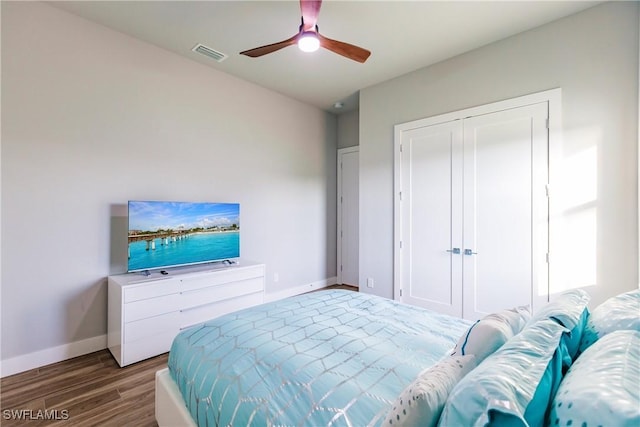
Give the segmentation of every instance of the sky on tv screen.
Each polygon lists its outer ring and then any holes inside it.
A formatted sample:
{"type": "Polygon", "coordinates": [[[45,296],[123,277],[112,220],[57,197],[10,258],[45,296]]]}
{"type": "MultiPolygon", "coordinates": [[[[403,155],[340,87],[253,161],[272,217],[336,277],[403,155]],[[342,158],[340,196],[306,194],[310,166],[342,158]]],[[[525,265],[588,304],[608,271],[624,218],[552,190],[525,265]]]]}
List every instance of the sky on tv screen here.
{"type": "Polygon", "coordinates": [[[129,203],[129,230],[152,231],[173,229],[172,230],[201,228],[208,229],[214,227],[229,227],[235,224],[239,228],[239,204],[233,203],[199,203],[177,202],[133,201],[129,203]]]}

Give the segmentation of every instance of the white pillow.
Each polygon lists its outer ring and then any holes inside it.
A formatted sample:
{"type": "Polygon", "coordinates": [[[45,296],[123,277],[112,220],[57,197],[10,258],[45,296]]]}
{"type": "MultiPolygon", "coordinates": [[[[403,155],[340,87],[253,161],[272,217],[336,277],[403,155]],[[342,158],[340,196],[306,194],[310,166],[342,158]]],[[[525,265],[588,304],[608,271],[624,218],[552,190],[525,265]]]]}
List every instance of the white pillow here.
{"type": "Polygon", "coordinates": [[[452,355],[467,355],[472,354],[476,356],[476,362],[479,363],[503,345],[507,340],[520,332],[531,317],[528,307],[517,307],[490,314],[478,321],[467,330],[458,341],[452,355]]]}
{"type": "Polygon", "coordinates": [[[422,371],[414,381],[402,392],[396,400],[382,425],[387,426],[393,425],[400,426],[420,426],[429,427],[436,426],[449,394],[460,379],[476,366],[475,358],[472,354],[467,356],[449,356],[442,360],[432,367],[422,371]]]}
{"type": "Polygon", "coordinates": [[[597,340],[609,333],[619,330],[633,330],[640,331],[640,288],[635,290],[620,294],[610,298],[595,308],[589,315],[580,343],[579,352],[583,352],[597,340]]]}

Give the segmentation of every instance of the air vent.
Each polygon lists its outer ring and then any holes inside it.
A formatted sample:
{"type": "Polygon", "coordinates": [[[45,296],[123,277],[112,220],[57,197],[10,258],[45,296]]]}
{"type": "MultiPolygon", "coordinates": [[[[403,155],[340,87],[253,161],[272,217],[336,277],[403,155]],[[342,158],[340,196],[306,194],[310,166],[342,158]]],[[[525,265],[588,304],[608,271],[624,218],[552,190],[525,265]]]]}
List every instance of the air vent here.
{"type": "Polygon", "coordinates": [[[201,44],[198,44],[192,48],[192,51],[196,52],[209,57],[213,59],[218,62],[221,62],[229,56],[206,46],[201,44]]]}

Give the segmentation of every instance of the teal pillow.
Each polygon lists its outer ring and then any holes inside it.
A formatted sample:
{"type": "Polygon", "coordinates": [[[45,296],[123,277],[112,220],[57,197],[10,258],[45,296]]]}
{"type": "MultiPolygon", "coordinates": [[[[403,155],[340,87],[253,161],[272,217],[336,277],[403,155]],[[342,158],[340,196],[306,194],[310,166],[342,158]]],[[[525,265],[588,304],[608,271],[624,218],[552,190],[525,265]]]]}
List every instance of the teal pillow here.
{"type": "Polygon", "coordinates": [[[571,367],[562,381],[552,402],[548,419],[548,426],[604,426],[635,427],[640,426],[640,387],[638,382],[640,378],[640,332],[633,330],[620,330],[609,334],[601,338],[581,354],[571,367]]]}
{"type": "Polygon", "coordinates": [[[528,323],[530,325],[541,319],[548,318],[552,318],[570,330],[579,324],[582,315],[590,300],[590,296],[582,289],[574,289],[561,294],[535,312],[532,316],[528,323]]]}
{"type": "MultiPolygon", "coordinates": [[[[587,323],[588,319],[590,315],[589,311],[587,307],[585,307],[582,312],[577,324],[569,331],[564,334],[562,339],[567,348],[568,353],[570,356],[572,362],[579,355],[579,351],[580,345],[587,323]]],[[[571,363],[565,367],[568,368],[571,363]]]]}
{"type": "Polygon", "coordinates": [[[449,396],[440,420],[440,426],[472,426],[501,425],[534,427],[543,425],[547,409],[562,377],[562,367],[571,361],[561,337],[567,329],[552,319],[540,319],[515,336],[468,374],[458,383],[449,396]]]}
{"type": "Polygon", "coordinates": [[[489,426],[543,426],[548,414],[552,399],[557,391],[562,379],[562,373],[569,357],[565,347],[561,340],[560,344],[537,386],[536,390],[522,417],[516,414],[494,410],[489,411],[489,426]],[[522,421],[523,417],[526,424],[522,421]]]}
{"type": "Polygon", "coordinates": [[[562,380],[564,373],[571,362],[571,357],[563,339],[561,339],[560,343],[541,379],[535,393],[524,414],[524,417],[527,421],[529,426],[541,426],[543,425],[552,400],[555,395],[562,380]]]}
{"type": "Polygon", "coordinates": [[[568,329],[562,338],[572,360],[577,356],[581,340],[589,315],[589,311],[587,306],[590,300],[590,296],[582,289],[574,289],[563,293],[537,311],[528,322],[528,326],[542,319],[552,319],[568,329]]]}
{"type": "Polygon", "coordinates": [[[585,326],[584,332],[579,345],[579,353],[583,352],[597,340],[607,334],[619,330],[631,330],[640,331],[640,289],[636,289],[628,292],[623,293],[608,299],[593,310],[588,319],[585,326]]]}

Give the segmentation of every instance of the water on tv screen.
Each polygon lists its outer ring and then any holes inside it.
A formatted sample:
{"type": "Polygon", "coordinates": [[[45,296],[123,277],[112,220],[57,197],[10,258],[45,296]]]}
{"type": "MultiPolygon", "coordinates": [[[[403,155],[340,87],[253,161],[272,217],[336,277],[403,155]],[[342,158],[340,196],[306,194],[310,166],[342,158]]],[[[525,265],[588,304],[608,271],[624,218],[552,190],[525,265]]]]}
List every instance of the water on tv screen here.
{"type": "Polygon", "coordinates": [[[240,257],[240,236],[239,203],[202,203],[151,201],[128,201],[128,271],[139,271],[227,260],[240,257]]]}

